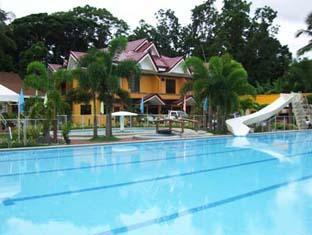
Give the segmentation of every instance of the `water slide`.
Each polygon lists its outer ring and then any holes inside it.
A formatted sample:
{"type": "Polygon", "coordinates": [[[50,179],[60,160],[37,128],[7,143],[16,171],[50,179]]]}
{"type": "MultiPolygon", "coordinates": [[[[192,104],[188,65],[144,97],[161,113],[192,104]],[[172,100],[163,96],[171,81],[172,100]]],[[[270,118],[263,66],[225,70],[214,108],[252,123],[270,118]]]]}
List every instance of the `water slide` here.
{"type": "Polygon", "coordinates": [[[228,129],[233,135],[238,136],[246,136],[249,134],[250,130],[251,129],[247,126],[264,121],[277,114],[290,103],[298,101],[299,98],[300,100],[301,94],[295,93],[291,93],[289,94],[281,94],[280,97],[271,104],[262,109],[257,112],[248,115],[226,120],[226,124],[228,129]]]}

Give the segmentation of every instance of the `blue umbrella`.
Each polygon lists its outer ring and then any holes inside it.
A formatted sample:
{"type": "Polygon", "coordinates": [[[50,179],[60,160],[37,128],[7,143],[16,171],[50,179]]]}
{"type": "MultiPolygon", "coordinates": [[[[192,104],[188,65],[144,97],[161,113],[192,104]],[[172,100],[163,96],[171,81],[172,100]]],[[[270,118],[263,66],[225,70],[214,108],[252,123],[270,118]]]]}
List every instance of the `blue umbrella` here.
{"type": "Polygon", "coordinates": [[[24,99],[23,89],[21,89],[19,96],[18,105],[18,109],[19,113],[23,113],[24,111],[25,102],[24,99]]]}
{"type": "Polygon", "coordinates": [[[203,109],[206,113],[208,110],[208,99],[207,96],[204,100],[203,105],[203,109]]]}
{"type": "Polygon", "coordinates": [[[144,100],[142,96],[140,106],[140,110],[141,114],[144,114],[144,100]]]}

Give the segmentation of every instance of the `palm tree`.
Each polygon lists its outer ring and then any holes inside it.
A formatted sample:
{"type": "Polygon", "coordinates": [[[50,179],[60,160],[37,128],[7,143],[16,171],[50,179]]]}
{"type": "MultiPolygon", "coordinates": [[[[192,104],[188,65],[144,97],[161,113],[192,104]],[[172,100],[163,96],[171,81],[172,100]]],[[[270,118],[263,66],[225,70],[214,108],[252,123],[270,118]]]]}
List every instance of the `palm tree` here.
{"type": "Polygon", "coordinates": [[[108,137],[112,136],[112,122],[111,115],[113,106],[117,97],[122,101],[127,101],[129,97],[128,92],[120,88],[120,78],[135,79],[140,79],[140,70],[135,61],[125,60],[117,63],[116,59],[121,52],[127,47],[127,39],[124,37],[120,37],[111,41],[111,42],[106,50],[91,49],[87,55],[82,58],[79,69],[76,72],[79,78],[80,89],[81,88],[89,93],[93,104],[94,130],[93,136],[95,139],[98,135],[97,131],[96,104],[97,99],[101,100],[105,105],[106,117],[106,136],[108,137]]]}
{"type": "MultiPolygon", "coordinates": [[[[298,37],[304,34],[310,37],[312,36],[312,11],[308,16],[306,20],[307,28],[308,29],[303,29],[299,30],[296,34],[296,37],[298,37]]],[[[310,39],[307,45],[306,45],[298,50],[297,54],[299,55],[303,55],[305,53],[309,51],[311,51],[312,47],[312,39],[310,39]]]]}
{"type": "Polygon", "coordinates": [[[223,130],[225,126],[225,120],[229,114],[237,110],[239,103],[239,95],[255,94],[255,89],[248,83],[246,71],[241,64],[232,59],[229,55],[224,55],[220,57],[216,56],[210,58],[208,67],[198,58],[191,58],[186,61],[187,66],[192,70],[193,74],[193,86],[192,86],[195,97],[199,97],[202,99],[208,97],[211,110],[217,111],[219,118],[219,128],[220,126],[223,130]]]}
{"type": "Polygon", "coordinates": [[[185,68],[189,68],[192,72],[192,79],[187,81],[184,85],[181,90],[181,94],[184,95],[195,90],[195,87],[206,87],[197,92],[194,92],[195,99],[198,103],[202,103],[202,101],[206,98],[208,98],[208,125],[211,130],[212,126],[212,100],[213,88],[214,80],[210,79],[209,74],[208,68],[208,64],[203,62],[200,58],[196,57],[189,57],[185,62],[185,68]]]}
{"type": "Polygon", "coordinates": [[[78,78],[79,86],[76,90],[76,96],[75,101],[87,103],[91,101],[93,106],[93,138],[97,138],[98,134],[97,113],[96,104],[101,85],[101,81],[103,77],[103,52],[100,51],[94,48],[89,50],[87,54],[81,60],[78,68],[73,73],[74,77],[78,78]]]}
{"type": "Polygon", "coordinates": [[[71,72],[64,69],[61,69],[54,73],[47,72],[46,66],[42,62],[34,61],[27,66],[26,76],[24,81],[26,87],[31,87],[44,94],[46,94],[47,102],[44,104],[41,99],[35,99],[31,112],[39,111],[45,119],[44,126],[44,134],[47,141],[50,142],[50,138],[49,134],[51,123],[53,123],[53,137],[54,141],[57,141],[57,114],[65,111],[68,107],[67,103],[63,99],[60,90],[62,84],[71,81],[71,72]]]}
{"type": "Polygon", "coordinates": [[[216,104],[219,116],[221,127],[223,130],[225,127],[225,121],[229,114],[237,110],[239,105],[239,95],[255,95],[255,88],[249,84],[247,80],[248,76],[246,71],[240,63],[232,59],[229,54],[227,54],[220,57],[212,57],[209,62],[209,75],[215,82],[213,86],[213,103],[216,104]]]}

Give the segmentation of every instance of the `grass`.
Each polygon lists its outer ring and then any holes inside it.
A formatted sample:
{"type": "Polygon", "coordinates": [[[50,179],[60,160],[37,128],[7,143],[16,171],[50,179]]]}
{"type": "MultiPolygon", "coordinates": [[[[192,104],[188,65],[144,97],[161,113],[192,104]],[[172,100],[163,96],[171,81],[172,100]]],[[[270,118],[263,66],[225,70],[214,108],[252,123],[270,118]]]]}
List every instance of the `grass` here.
{"type": "Polygon", "coordinates": [[[120,140],[120,139],[114,136],[109,137],[103,136],[99,136],[95,138],[91,138],[90,141],[93,142],[112,142],[120,140]]]}

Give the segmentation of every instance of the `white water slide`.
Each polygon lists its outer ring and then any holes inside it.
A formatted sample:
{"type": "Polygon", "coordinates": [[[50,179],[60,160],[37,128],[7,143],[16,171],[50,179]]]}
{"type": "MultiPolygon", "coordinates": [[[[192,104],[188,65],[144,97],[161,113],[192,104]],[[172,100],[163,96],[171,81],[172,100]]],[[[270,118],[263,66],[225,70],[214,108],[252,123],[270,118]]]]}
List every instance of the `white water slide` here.
{"type": "Polygon", "coordinates": [[[238,136],[246,136],[249,134],[250,130],[251,129],[247,126],[264,121],[277,114],[284,108],[289,104],[292,103],[298,102],[301,98],[301,93],[292,93],[288,94],[281,94],[280,97],[271,104],[262,109],[257,112],[253,113],[249,115],[243,116],[236,118],[226,120],[226,124],[228,129],[233,135],[238,136]]]}

